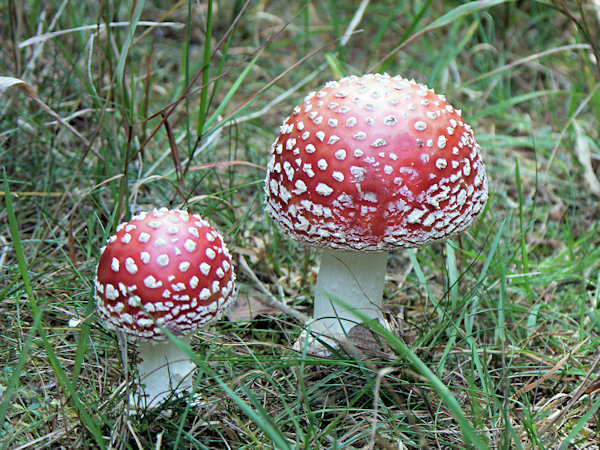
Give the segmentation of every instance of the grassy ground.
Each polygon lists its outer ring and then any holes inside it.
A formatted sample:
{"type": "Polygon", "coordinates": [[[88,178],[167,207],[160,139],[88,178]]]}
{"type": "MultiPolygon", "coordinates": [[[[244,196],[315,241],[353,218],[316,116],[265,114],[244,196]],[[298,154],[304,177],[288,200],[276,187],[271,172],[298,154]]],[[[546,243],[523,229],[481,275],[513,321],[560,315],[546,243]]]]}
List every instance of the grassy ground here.
{"type": "Polygon", "coordinates": [[[468,441],[481,448],[598,448],[600,291],[599,174],[600,60],[596,40],[599,10],[594,1],[381,1],[361,2],[206,1],[152,2],[66,2],[62,1],[0,3],[0,75],[7,76],[0,92],[0,155],[4,179],[0,217],[0,447],[11,448],[375,448],[464,448],[468,441]],[[331,78],[383,70],[417,79],[444,93],[474,127],[487,167],[492,197],[480,222],[459,240],[411,252],[396,252],[389,261],[385,305],[396,335],[378,329],[385,348],[341,352],[326,360],[295,352],[290,348],[303,326],[292,317],[260,302],[270,294],[308,315],[319,253],[282,237],[264,215],[262,185],[266,156],[281,121],[306,94],[331,78]],[[116,337],[95,320],[92,279],[100,247],[118,223],[136,212],[161,206],[185,207],[208,218],[226,236],[236,262],[242,305],[214,326],[198,333],[191,347],[201,368],[192,400],[173,400],[157,410],[129,416],[124,399],[135,369],[119,351],[116,337]]]}

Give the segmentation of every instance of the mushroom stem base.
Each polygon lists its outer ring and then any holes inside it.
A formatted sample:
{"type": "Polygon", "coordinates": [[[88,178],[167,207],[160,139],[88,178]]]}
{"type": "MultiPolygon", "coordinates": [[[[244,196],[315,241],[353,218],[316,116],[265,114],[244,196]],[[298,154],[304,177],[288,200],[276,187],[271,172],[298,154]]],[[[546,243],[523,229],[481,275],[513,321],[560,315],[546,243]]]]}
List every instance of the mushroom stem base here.
{"type": "MultiPolygon", "coordinates": [[[[139,358],[138,369],[141,385],[134,394],[132,399],[134,404],[140,408],[153,408],[158,406],[174,393],[179,394],[189,390],[192,386],[193,376],[196,366],[182,350],[169,340],[155,342],[139,342],[138,351],[139,358]]],[[[189,344],[190,337],[178,337],[184,343],[189,344]]]]}
{"type": "Polygon", "coordinates": [[[316,286],[313,321],[310,328],[313,334],[328,335],[334,337],[345,337],[353,326],[363,322],[354,312],[359,311],[370,319],[379,320],[382,324],[382,301],[387,262],[388,252],[363,252],[341,251],[327,249],[323,251],[316,286]],[[336,302],[337,298],[346,303],[348,307],[342,305],[336,302]]]}

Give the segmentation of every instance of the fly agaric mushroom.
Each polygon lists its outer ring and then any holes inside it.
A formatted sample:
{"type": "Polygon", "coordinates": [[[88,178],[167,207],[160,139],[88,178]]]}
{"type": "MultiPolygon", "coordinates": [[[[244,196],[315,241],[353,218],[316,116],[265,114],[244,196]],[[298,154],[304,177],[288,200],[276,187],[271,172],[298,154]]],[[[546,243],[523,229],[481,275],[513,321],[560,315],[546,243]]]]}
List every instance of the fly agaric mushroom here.
{"type": "Polygon", "coordinates": [[[462,232],[480,215],[488,197],[486,173],[471,127],[463,121],[460,110],[454,109],[443,96],[415,81],[385,74],[369,74],[360,77],[352,76],[328,83],[319,91],[310,93],[282,124],[279,136],[272,146],[265,183],[266,210],[278,227],[298,241],[324,249],[316,285],[312,330],[326,335],[344,336],[359,320],[353,311],[358,310],[372,319],[381,319],[382,299],[388,252],[396,248],[420,247],[462,232]],[[342,299],[350,308],[334,304],[334,298],[342,299]]]}
{"type": "Polygon", "coordinates": [[[228,307],[235,295],[235,278],[230,255],[222,237],[199,215],[163,208],[150,213],[143,212],[117,227],[116,234],[110,237],[102,252],[96,273],[95,288],[98,313],[108,328],[122,332],[132,340],[139,340],[138,350],[141,362],[138,366],[140,379],[146,388],[135,393],[133,403],[139,406],[153,407],[158,405],[173,392],[189,391],[192,375],[195,367],[187,355],[167,338],[160,326],[189,343],[188,334],[220,317],[228,307]]]}

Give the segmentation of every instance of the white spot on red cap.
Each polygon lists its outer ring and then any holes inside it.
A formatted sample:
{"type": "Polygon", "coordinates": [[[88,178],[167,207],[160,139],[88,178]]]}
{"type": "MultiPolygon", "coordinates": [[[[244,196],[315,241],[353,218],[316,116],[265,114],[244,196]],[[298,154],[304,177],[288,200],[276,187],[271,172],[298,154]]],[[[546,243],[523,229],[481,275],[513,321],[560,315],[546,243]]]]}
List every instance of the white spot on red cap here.
{"type": "Polygon", "coordinates": [[[186,289],[186,285],[182,282],[178,282],[176,283],[172,283],[171,285],[171,289],[176,292],[181,292],[185,290],[186,289]]]}
{"type": "Polygon", "coordinates": [[[438,158],[435,163],[436,167],[441,170],[447,167],[447,160],[444,158],[438,158]]]}
{"type": "Polygon", "coordinates": [[[329,196],[333,191],[333,189],[329,186],[322,182],[317,184],[316,188],[316,192],[321,195],[324,196],[329,196]]]}
{"type": "Polygon", "coordinates": [[[398,119],[393,115],[387,115],[389,116],[385,116],[383,120],[383,123],[388,126],[392,126],[398,123],[398,119]]]}
{"type": "Polygon", "coordinates": [[[115,300],[120,296],[119,292],[112,284],[108,283],[107,283],[105,287],[105,297],[111,300],[115,300]]]}
{"type": "Polygon", "coordinates": [[[141,318],[137,320],[137,325],[143,328],[147,328],[153,325],[155,323],[151,320],[153,319],[145,318],[141,318]]]}
{"type": "Polygon", "coordinates": [[[140,258],[142,262],[142,263],[147,264],[150,262],[150,255],[148,252],[144,251],[143,250],[140,254],[140,258]]]}
{"type": "Polygon", "coordinates": [[[137,273],[138,269],[137,265],[132,257],[127,257],[125,261],[125,267],[128,273],[132,274],[133,275],[137,273]]]}
{"type": "Polygon", "coordinates": [[[365,177],[365,172],[366,170],[362,167],[355,166],[351,166],[350,168],[350,172],[355,178],[358,182],[364,181],[365,177]]]}
{"type": "Polygon", "coordinates": [[[414,124],[414,128],[419,131],[423,131],[426,130],[427,126],[426,122],[422,121],[416,121],[414,124]]]}
{"type": "Polygon", "coordinates": [[[289,162],[287,161],[285,161],[283,165],[284,172],[285,172],[287,177],[289,181],[292,181],[295,172],[293,168],[289,162]]]}
{"type": "Polygon", "coordinates": [[[428,210],[420,209],[413,209],[410,214],[409,214],[407,219],[408,223],[412,224],[420,222],[420,220],[427,211],[428,210]]]}
{"type": "Polygon", "coordinates": [[[160,254],[157,258],[156,260],[158,265],[162,267],[166,267],[169,263],[169,258],[167,254],[160,254]]]}
{"type": "Polygon", "coordinates": [[[307,191],[307,187],[305,183],[302,180],[298,179],[296,181],[294,185],[296,189],[294,191],[293,189],[293,193],[296,195],[299,195],[307,191]]]}
{"type": "Polygon", "coordinates": [[[441,135],[438,137],[437,144],[438,148],[442,149],[445,148],[445,147],[447,143],[447,139],[445,136],[441,135]]]}
{"type": "Polygon", "coordinates": [[[118,283],[118,288],[121,293],[123,296],[127,296],[128,294],[127,286],[121,282],[118,283]]]}
{"type": "Polygon", "coordinates": [[[458,194],[457,197],[457,204],[460,206],[464,205],[466,201],[467,197],[467,193],[466,190],[462,189],[461,189],[458,194]]]}
{"type": "Polygon", "coordinates": [[[191,240],[192,239],[186,239],[186,240],[184,243],[184,248],[187,252],[192,253],[196,251],[197,247],[197,246],[196,242],[191,240]]]}
{"type": "Polygon", "coordinates": [[[153,289],[158,288],[162,286],[162,282],[157,280],[153,275],[148,275],[143,281],[144,285],[149,288],[153,289]]]}
{"type": "Polygon", "coordinates": [[[315,174],[313,170],[312,169],[312,165],[308,163],[304,163],[302,169],[303,172],[307,174],[310,178],[314,177],[315,174]]]}
{"type": "Polygon", "coordinates": [[[471,172],[470,161],[468,158],[465,158],[464,161],[464,165],[462,170],[465,177],[467,177],[469,176],[471,172]]]}
{"type": "Polygon", "coordinates": [[[208,264],[204,262],[202,262],[199,266],[200,271],[206,276],[207,276],[210,274],[211,266],[208,264]]]}
{"type": "Polygon", "coordinates": [[[377,198],[377,194],[373,192],[369,191],[370,192],[365,192],[363,196],[364,200],[365,200],[372,203],[377,203],[378,199],[377,198]]]}

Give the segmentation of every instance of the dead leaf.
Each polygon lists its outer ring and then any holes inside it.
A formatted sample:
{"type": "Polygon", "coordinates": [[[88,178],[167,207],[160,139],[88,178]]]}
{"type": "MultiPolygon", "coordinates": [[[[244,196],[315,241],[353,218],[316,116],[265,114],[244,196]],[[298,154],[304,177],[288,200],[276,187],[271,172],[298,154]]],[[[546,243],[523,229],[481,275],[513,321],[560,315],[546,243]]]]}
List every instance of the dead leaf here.
{"type": "Polygon", "coordinates": [[[0,92],[12,86],[16,86],[20,88],[25,91],[28,95],[33,96],[37,96],[31,86],[22,80],[17,78],[11,77],[0,76],[0,92]]]}
{"type": "Polygon", "coordinates": [[[242,322],[249,322],[259,316],[275,315],[280,313],[280,310],[260,300],[254,296],[250,296],[242,297],[240,296],[231,308],[227,318],[231,321],[242,322]]]}
{"type": "Polygon", "coordinates": [[[573,348],[570,352],[565,355],[550,369],[542,375],[536,380],[531,382],[524,386],[515,394],[515,399],[522,395],[530,391],[539,387],[545,380],[549,378],[565,364],[578,350],[584,343],[588,341],[589,337],[586,338],[573,348]]]}
{"type": "Polygon", "coordinates": [[[585,393],[587,394],[591,394],[597,392],[599,389],[600,391],[600,380],[598,379],[597,379],[594,381],[586,388],[585,393]]]}
{"type": "Polygon", "coordinates": [[[575,121],[574,126],[576,137],[574,149],[577,157],[584,170],[584,179],[586,182],[590,191],[591,192],[596,195],[600,195],[600,183],[593,169],[591,151],[587,136],[585,134],[583,128],[575,121]]]}

